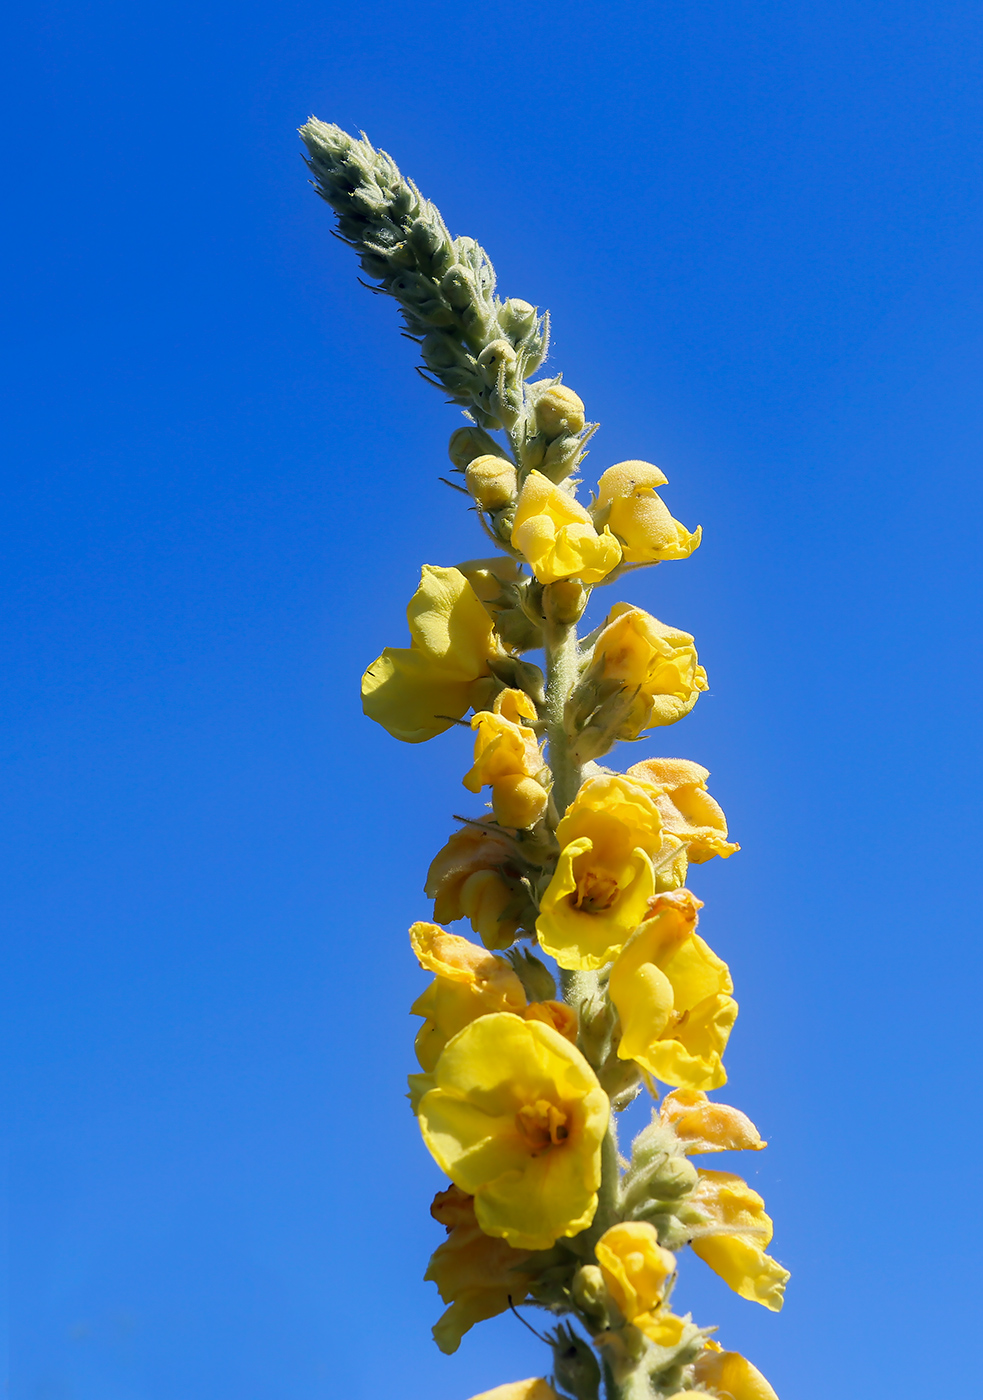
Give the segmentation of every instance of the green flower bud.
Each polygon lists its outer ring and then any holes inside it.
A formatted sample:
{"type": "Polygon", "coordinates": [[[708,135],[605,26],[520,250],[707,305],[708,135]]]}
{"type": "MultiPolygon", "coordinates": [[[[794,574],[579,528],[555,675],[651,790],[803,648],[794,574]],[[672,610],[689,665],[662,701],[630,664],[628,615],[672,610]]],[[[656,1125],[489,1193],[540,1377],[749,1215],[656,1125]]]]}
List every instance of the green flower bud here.
{"type": "Polygon", "coordinates": [[[547,617],[552,623],[560,625],[570,625],[576,623],[582,615],[589,595],[588,591],[578,579],[564,579],[545,586],[543,590],[543,605],[547,617]]]}
{"type": "Polygon", "coordinates": [[[472,305],[477,294],[474,283],[466,270],[459,265],[453,265],[443,276],[440,281],[440,289],[449,304],[458,312],[472,305]]]}
{"type": "Polygon", "coordinates": [[[577,466],[582,448],[582,441],[579,436],[563,435],[550,442],[544,454],[542,472],[555,482],[561,481],[577,466]]]}
{"type": "Polygon", "coordinates": [[[561,1325],[557,1330],[553,1348],[554,1356],[554,1374],[556,1382],[564,1391],[580,1400],[596,1400],[600,1392],[601,1373],[598,1361],[589,1345],[567,1325],[561,1325]]]}
{"type": "Polygon", "coordinates": [[[516,298],[508,298],[499,309],[497,319],[504,332],[514,344],[524,340],[536,330],[538,321],[536,308],[526,301],[516,298]]]}
{"type": "Polygon", "coordinates": [[[474,426],[458,428],[451,436],[448,449],[450,458],[454,465],[462,469],[467,467],[474,459],[483,455],[500,455],[500,448],[493,438],[482,429],[474,426]]]}
{"type": "Polygon", "coordinates": [[[445,331],[435,330],[427,334],[421,345],[421,355],[428,367],[439,373],[446,369],[453,368],[472,369],[475,363],[474,358],[468,354],[454,337],[445,331]]]}
{"type": "Polygon", "coordinates": [[[699,1179],[697,1168],[685,1156],[673,1156],[668,1158],[655,1169],[648,1178],[648,1184],[653,1196],[667,1200],[678,1200],[692,1193],[699,1179]]]}
{"type": "Polygon", "coordinates": [[[616,1113],[624,1110],[638,1095],[642,1088],[641,1074],[634,1062],[619,1059],[616,1054],[609,1054],[607,1059],[597,1072],[599,1082],[607,1094],[616,1113]]]}
{"type": "Polygon", "coordinates": [[[532,621],[522,609],[518,608],[500,610],[495,619],[495,631],[510,651],[521,652],[543,647],[542,629],[532,621]]]}
{"type": "Polygon", "coordinates": [[[460,396],[470,396],[472,392],[477,386],[476,377],[464,370],[452,368],[440,371],[440,378],[443,384],[454,394],[460,396]]]}
{"type": "Polygon", "coordinates": [[[508,951],[505,955],[522,984],[530,1003],[555,1000],[557,990],[555,981],[547,966],[529,950],[516,946],[508,951]]]}

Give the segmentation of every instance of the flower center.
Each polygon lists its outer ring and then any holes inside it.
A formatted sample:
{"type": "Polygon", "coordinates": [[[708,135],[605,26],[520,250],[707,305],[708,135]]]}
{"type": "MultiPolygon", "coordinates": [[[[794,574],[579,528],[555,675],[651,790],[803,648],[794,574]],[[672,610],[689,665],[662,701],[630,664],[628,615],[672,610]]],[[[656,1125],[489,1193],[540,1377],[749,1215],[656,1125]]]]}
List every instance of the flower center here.
{"type": "Polygon", "coordinates": [[[527,1144],[533,1157],[537,1156],[566,1141],[568,1134],[566,1114],[550,1102],[541,1099],[522,1106],[516,1115],[516,1125],[527,1144]]]}
{"type": "Polygon", "coordinates": [[[619,889],[616,877],[609,873],[588,869],[578,881],[573,906],[587,913],[601,913],[610,909],[618,897],[619,889]]]}

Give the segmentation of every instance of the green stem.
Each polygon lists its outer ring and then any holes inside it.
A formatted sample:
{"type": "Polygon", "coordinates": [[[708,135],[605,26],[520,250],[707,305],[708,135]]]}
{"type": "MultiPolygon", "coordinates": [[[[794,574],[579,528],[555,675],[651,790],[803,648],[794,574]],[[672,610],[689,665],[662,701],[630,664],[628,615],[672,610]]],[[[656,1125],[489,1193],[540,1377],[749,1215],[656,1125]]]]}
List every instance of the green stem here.
{"type": "Polygon", "coordinates": [[[545,715],[549,748],[549,761],[553,776],[553,797],[559,819],[563,816],[580,786],[581,769],[572,759],[565,724],[566,701],[576,680],[579,659],[576,625],[547,620],[544,630],[546,669],[545,715]]]}
{"type": "Polygon", "coordinates": [[[592,1249],[598,1240],[611,1225],[618,1221],[618,1201],[621,1175],[619,1163],[618,1140],[616,1123],[613,1112],[602,1147],[601,1166],[601,1181],[598,1192],[598,1206],[587,1236],[592,1249]]]}

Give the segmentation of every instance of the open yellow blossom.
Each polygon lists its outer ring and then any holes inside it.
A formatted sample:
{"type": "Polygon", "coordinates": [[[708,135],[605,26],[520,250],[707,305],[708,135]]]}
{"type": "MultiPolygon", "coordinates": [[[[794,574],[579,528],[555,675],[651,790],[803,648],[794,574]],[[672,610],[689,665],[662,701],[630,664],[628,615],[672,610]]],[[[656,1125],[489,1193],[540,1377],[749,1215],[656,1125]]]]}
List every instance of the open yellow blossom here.
{"type": "Polygon", "coordinates": [[[471,724],[476,733],[473,767],[463,779],[464,786],[471,792],[477,792],[484,786],[491,785],[493,811],[498,822],[506,828],[527,828],[539,820],[547,807],[549,771],[544,763],[538,740],[533,729],[521,723],[522,719],[536,719],[536,709],[528,695],[521,691],[508,689],[495,698],[493,711],[481,711],[472,718],[471,724]]]}
{"type": "Polygon", "coordinates": [[[594,661],[602,660],[604,677],[621,680],[627,689],[638,690],[638,697],[620,738],[634,738],[645,728],[672,724],[690,712],[700,693],[708,688],[705,669],[698,664],[692,635],[664,624],[642,609],[623,603],[614,604],[595,645],[594,661]]]}
{"type": "Polygon", "coordinates": [[[560,1398],[544,1378],[532,1378],[506,1384],[472,1397],[472,1400],[560,1400],[560,1398]]]}
{"type": "Polygon", "coordinates": [[[676,1263],[674,1255],[659,1245],[657,1232],[651,1224],[643,1222],[622,1222],[611,1227],[601,1236],[595,1247],[596,1258],[611,1297],[627,1321],[634,1322],[642,1313],[649,1313],[661,1307],[666,1281],[675,1271],[676,1263]]]}
{"type": "Polygon", "coordinates": [[[487,947],[493,949],[508,948],[514,941],[520,923],[514,918],[504,918],[505,911],[514,903],[519,889],[518,872],[511,864],[516,849],[510,838],[489,820],[479,823],[471,823],[454,833],[431,863],[424,888],[427,895],[434,899],[434,918],[441,923],[449,923],[466,916],[487,947]]]}
{"type": "Polygon", "coordinates": [[[765,1213],[763,1200],[743,1179],[732,1173],[701,1170],[697,1187],[689,1200],[707,1219],[714,1232],[697,1235],[691,1242],[692,1249],[740,1296],[759,1303],[773,1311],[781,1310],[789,1272],[763,1251],[774,1234],[771,1218],[765,1213]]]}
{"type": "MultiPolygon", "coordinates": [[[[726,1351],[712,1340],[707,1342],[706,1349],[695,1362],[693,1368],[694,1379],[700,1384],[731,1400],[778,1400],[777,1394],[757,1369],[739,1353],[726,1351]]],[[[688,1400],[693,1392],[686,1392],[688,1400]]]]}
{"type": "Polygon", "coordinates": [[[762,1150],[767,1146],[749,1118],[739,1110],[729,1106],[710,1101],[702,1091],[690,1089],[677,1089],[665,1095],[660,1106],[659,1115],[661,1122],[672,1129],[683,1144],[683,1151],[688,1155],[733,1150],[762,1150]]]}
{"type": "Polygon", "coordinates": [[[608,528],[598,533],[588,512],[570,492],[556,485],[539,472],[533,471],[526,478],[519,496],[511,538],[512,545],[521,552],[532,568],[538,581],[547,584],[574,577],[586,583],[595,583],[606,577],[621,561],[621,547],[608,528]]]}
{"type": "Polygon", "coordinates": [[[503,1238],[514,1248],[536,1250],[549,1248],[558,1238],[577,1234],[593,1221],[601,1172],[601,1147],[609,1117],[609,1101],[583,1054],[556,1030],[539,1021],[525,1021],[505,1012],[474,1019],[447,1044],[432,1073],[433,1085],[419,1102],[419,1121],[424,1140],[438,1164],[463,1191],[474,1196],[477,1221],[484,1233],[503,1238]]]}
{"type": "Polygon", "coordinates": [[[422,742],[446,730],[474,704],[480,704],[487,689],[479,683],[490,675],[489,660],[501,652],[490,617],[463,574],[457,569],[426,566],[422,569],[420,586],[406,609],[412,642],[410,648],[387,648],[366,671],[362,680],[363,711],[397,738],[409,742],[422,742]]]}
{"type": "Polygon", "coordinates": [[[471,1197],[453,1185],[447,1190],[437,1194],[431,1207],[431,1215],[447,1227],[449,1238],[434,1251],[424,1277],[436,1283],[442,1300],[450,1305],[433,1328],[434,1339],[445,1355],[456,1351],[464,1334],[476,1323],[504,1312],[512,1303],[519,1303],[526,1296],[528,1276],[521,1271],[529,1252],[512,1249],[504,1240],[489,1237],[478,1226],[471,1197]]]}
{"type": "Polygon", "coordinates": [[[692,636],[662,623],[642,609],[619,603],[612,608],[597,638],[590,663],[571,694],[567,714],[576,731],[571,753],[581,763],[606,753],[617,740],[635,740],[649,727],[672,724],[690,712],[700,693],[708,688],[705,670],[698,663],[692,636]]]}
{"type": "Polygon", "coordinates": [[[621,1020],[622,1036],[617,1055],[634,1061],[661,1082],[691,1089],[713,1089],[727,1082],[721,1057],[738,1011],[731,994],[733,986],[728,967],[695,932],[700,902],[686,889],[657,895],[651,904],[651,912],[624,947],[611,972],[608,992],[621,1020]]]}
{"type": "Polygon", "coordinates": [[[669,758],[653,758],[634,765],[628,770],[628,775],[657,783],[663,791],[657,799],[664,831],[685,844],[689,862],[700,864],[718,855],[725,858],[740,849],[738,844],[727,840],[727,821],[722,809],[706,789],[709,770],[689,760],[669,758]]]}
{"type": "Polygon", "coordinates": [[[668,484],[665,475],[653,464],[634,460],[620,463],[606,470],[598,482],[598,498],[592,511],[597,524],[606,524],[621,541],[625,563],[649,563],[686,558],[699,546],[702,533],[700,526],[693,534],[672,517],[654,488],[668,484]]]}
{"type": "Polygon", "coordinates": [[[417,922],[410,929],[411,946],[421,965],[436,974],[433,982],[414,1002],[410,1012],[426,1018],[416,1037],[415,1048],[423,1071],[431,1071],[448,1040],[477,1017],[493,1012],[507,1011],[521,1016],[526,1009],[526,996],[519,978],[506,961],[433,924],[417,922]]]}
{"type": "Polygon", "coordinates": [[[662,846],[661,822],[656,803],[659,790],[652,784],[613,773],[587,779],[556,829],[561,852],[555,873],[542,897],[535,931],[543,948],[565,969],[598,969],[612,960],[644,917],[655,887],[651,853],[662,846]]]}

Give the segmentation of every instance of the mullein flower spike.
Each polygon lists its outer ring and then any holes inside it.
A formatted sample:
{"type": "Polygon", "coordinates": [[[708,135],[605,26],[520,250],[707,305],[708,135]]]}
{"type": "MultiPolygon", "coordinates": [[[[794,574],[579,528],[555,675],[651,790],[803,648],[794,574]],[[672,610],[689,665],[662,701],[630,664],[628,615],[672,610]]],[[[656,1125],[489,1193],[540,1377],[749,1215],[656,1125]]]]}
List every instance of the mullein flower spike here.
{"type": "Polygon", "coordinates": [[[766,1252],[773,1228],[761,1197],[739,1176],[695,1166],[690,1157],[766,1146],[746,1115],[707,1096],[727,1082],[723,1059],[738,1011],[730,969],[696,930],[702,902],[686,885],[692,867],[737,852],[703,766],[685,758],[643,757],[622,773],[598,764],[618,743],[683,720],[709,684],[691,635],[626,602],[609,603],[596,632],[580,641],[576,628],[594,590],[634,569],[689,557],[702,538],[674,519],[659,493],[668,479],[654,464],[634,459],[606,467],[589,501],[578,500],[576,473],[593,432],[582,399],[557,376],[532,379],[548,353],[548,317],[520,298],[499,299],[489,256],[472,238],[452,238],[436,208],[369,141],[313,119],[301,131],[314,181],[376,290],[396,300],[427,376],[470,420],[451,434],[449,455],[494,554],[449,567],[425,565],[408,609],[410,646],[385,648],[362,677],[364,712],[401,741],[419,744],[470,720],[474,751],[462,763],[462,785],[491,808],[467,813],[430,865],[425,884],[436,922],[417,922],[409,932],[413,954],[430,978],[410,1008],[420,1019],[408,1095],[425,1143],[447,1178],[430,1211],[447,1232],[426,1269],[447,1308],[432,1330],[439,1348],[453,1353],[470,1327],[522,1303],[552,1315],[550,1376],[509,1382],[472,1400],[678,1400],[693,1394],[754,1400],[778,1400],[759,1370],[674,1308],[678,1253],[688,1247],[740,1296],[778,1311],[789,1273],[766,1252]],[[659,1105],[624,1159],[618,1149],[617,1116],[645,1087],[659,1105]],[[442,926],[467,923],[484,946],[442,926]],[[545,676],[522,652],[544,650],[545,676]]]}

